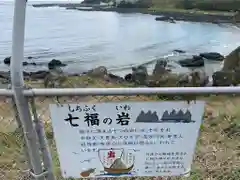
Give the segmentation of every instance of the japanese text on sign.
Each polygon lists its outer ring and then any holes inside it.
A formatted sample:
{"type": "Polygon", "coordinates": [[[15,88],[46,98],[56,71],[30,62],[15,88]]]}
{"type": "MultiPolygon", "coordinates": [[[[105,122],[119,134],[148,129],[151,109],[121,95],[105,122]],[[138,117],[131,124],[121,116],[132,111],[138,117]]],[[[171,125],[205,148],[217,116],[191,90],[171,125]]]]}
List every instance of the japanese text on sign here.
{"type": "Polygon", "coordinates": [[[64,104],[60,106],[54,104],[50,106],[51,118],[61,165],[61,169],[64,177],[84,178],[91,177],[142,176],[169,176],[182,175],[190,170],[191,164],[202,116],[204,111],[204,102],[198,101],[190,105],[185,102],[121,102],[117,103],[79,104],[64,104]]]}

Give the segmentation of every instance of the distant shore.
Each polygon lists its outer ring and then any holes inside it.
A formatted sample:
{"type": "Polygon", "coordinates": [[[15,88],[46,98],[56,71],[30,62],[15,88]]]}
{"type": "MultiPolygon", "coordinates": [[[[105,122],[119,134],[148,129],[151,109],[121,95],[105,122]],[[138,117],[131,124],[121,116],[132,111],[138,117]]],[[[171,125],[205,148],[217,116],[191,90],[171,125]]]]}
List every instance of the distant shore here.
{"type": "Polygon", "coordinates": [[[32,6],[37,8],[52,7],[63,7],[69,10],[90,11],[101,11],[108,12],[129,13],[136,13],[149,14],[159,16],[165,16],[170,17],[178,21],[203,22],[216,23],[234,23],[233,19],[235,14],[233,13],[227,12],[208,12],[189,10],[174,9],[170,10],[166,9],[153,9],[127,8],[123,8],[109,7],[98,5],[91,5],[76,3],[50,3],[48,4],[33,4],[32,6]]]}

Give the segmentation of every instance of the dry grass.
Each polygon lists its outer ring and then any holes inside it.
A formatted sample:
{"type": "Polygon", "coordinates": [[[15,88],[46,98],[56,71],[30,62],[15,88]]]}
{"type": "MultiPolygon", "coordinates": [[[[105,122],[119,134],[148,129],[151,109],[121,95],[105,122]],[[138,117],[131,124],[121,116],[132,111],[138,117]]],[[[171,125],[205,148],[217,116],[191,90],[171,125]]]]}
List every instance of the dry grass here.
{"type": "MultiPolygon", "coordinates": [[[[178,179],[201,180],[240,180],[240,147],[239,143],[240,139],[240,97],[220,96],[211,96],[209,97],[199,97],[199,99],[207,100],[207,103],[205,111],[204,122],[201,128],[201,133],[198,142],[192,168],[191,176],[187,178],[168,178],[172,180],[178,179]]],[[[0,180],[20,180],[18,177],[19,173],[26,168],[26,162],[24,158],[23,147],[23,142],[18,133],[0,133],[0,180]]],[[[59,163],[53,136],[52,130],[49,119],[48,105],[53,102],[56,102],[56,98],[36,98],[36,103],[40,117],[44,122],[47,136],[51,148],[54,165],[54,171],[58,180],[63,179],[60,174],[59,163]]],[[[101,97],[98,96],[94,97],[64,97],[59,99],[60,102],[75,102],[82,101],[95,102],[118,101],[140,101],[159,100],[158,96],[134,96],[130,97],[116,96],[109,96],[101,97]]],[[[69,86],[68,83],[74,84],[74,87],[79,87],[83,85],[89,87],[112,87],[129,86],[129,84],[118,84],[98,79],[94,79],[87,77],[73,77],[63,86],[69,86]]],[[[12,108],[6,103],[1,103],[2,107],[5,107],[0,112],[3,117],[9,117],[8,113],[8,108],[12,108]]],[[[41,87],[40,83],[36,83],[33,87],[41,87]]],[[[135,178],[138,179],[154,179],[154,177],[150,178],[135,178]]],[[[33,84],[29,82],[28,84],[33,84]]]]}

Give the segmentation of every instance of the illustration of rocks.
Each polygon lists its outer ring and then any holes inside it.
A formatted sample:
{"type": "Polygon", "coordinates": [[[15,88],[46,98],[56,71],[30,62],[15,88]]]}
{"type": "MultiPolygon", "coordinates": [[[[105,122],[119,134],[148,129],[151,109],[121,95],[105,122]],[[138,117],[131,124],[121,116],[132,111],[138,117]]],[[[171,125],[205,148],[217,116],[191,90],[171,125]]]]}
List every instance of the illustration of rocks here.
{"type": "Polygon", "coordinates": [[[170,113],[167,111],[164,112],[162,117],[161,119],[162,121],[160,122],[168,122],[181,123],[179,122],[186,123],[194,122],[196,121],[192,121],[191,117],[192,117],[191,113],[188,109],[185,113],[181,110],[177,112],[176,110],[172,110],[170,113]]]}
{"type": "Polygon", "coordinates": [[[192,115],[190,111],[188,109],[184,114],[183,110],[176,111],[174,108],[169,114],[169,112],[167,109],[163,114],[161,119],[159,119],[159,118],[156,111],[153,112],[149,110],[146,114],[144,111],[141,111],[136,120],[136,123],[192,123],[196,122],[192,120],[192,115]]]}
{"type": "Polygon", "coordinates": [[[146,113],[143,111],[141,111],[136,120],[136,122],[141,122],[150,123],[154,123],[159,122],[159,118],[156,111],[152,112],[150,110],[146,113]]]}

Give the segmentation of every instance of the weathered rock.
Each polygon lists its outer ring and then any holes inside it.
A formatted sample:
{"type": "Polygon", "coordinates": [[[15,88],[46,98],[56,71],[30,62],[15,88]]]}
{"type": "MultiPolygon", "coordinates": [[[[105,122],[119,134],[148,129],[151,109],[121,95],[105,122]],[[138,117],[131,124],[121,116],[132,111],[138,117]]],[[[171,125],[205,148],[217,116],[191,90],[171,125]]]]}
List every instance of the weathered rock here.
{"type": "Polygon", "coordinates": [[[233,18],[234,23],[240,23],[240,11],[236,12],[236,13],[233,18]]]}
{"type": "Polygon", "coordinates": [[[213,82],[213,86],[227,86],[236,85],[237,83],[235,81],[235,76],[234,78],[235,74],[234,76],[235,72],[233,71],[219,71],[215,72],[212,76],[213,82]]]}
{"type": "Polygon", "coordinates": [[[240,83],[240,70],[225,71],[221,70],[222,71],[218,71],[214,73],[212,77],[213,81],[213,86],[238,86],[240,83]]]}
{"type": "Polygon", "coordinates": [[[35,80],[39,79],[43,79],[51,72],[47,71],[38,71],[36,72],[30,72],[28,75],[30,79],[35,80]]]}
{"type": "Polygon", "coordinates": [[[132,70],[132,76],[133,80],[136,84],[143,85],[145,84],[148,77],[148,75],[147,68],[145,66],[141,65],[137,67],[133,67],[132,70]]]}
{"type": "Polygon", "coordinates": [[[200,55],[198,55],[209,60],[222,61],[224,60],[224,56],[219,53],[215,52],[211,52],[207,53],[200,53],[200,55]]]}
{"type": "MultiPolygon", "coordinates": [[[[7,57],[4,59],[4,64],[9,65],[10,65],[11,61],[11,56],[7,57]]],[[[22,64],[24,65],[22,66],[32,65],[36,65],[36,63],[34,62],[28,62],[24,61],[22,64]]],[[[32,59],[34,58],[30,56],[28,57],[26,58],[28,59],[32,59]]]]}
{"type": "Polygon", "coordinates": [[[0,72],[0,78],[5,79],[10,79],[10,72],[0,72]]]}
{"type": "Polygon", "coordinates": [[[113,74],[111,73],[110,73],[107,75],[109,79],[111,82],[120,83],[124,81],[124,78],[121,77],[113,74]]]}
{"type": "Polygon", "coordinates": [[[183,87],[187,85],[191,82],[191,76],[188,75],[190,74],[181,74],[183,75],[179,75],[178,85],[181,87],[183,87]]]}
{"type": "Polygon", "coordinates": [[[7,56],[4,60],[4,64],[9,65],[10,65],[11,59],[10,55],[8,58],[7,56]]]}
{"type": "Polygon", "coordinates": [[[45,76],[44,81],[44,87],[46,88],[48,87],[53,88],[62,87],[64,82],[65,82],[66,78],[66,77],[61,68],[60,67],[56,67],[56,68],[50,70],[48,74],[45,76]]]}
{"type": "Polygon", "coordinates": [[[167,73],[169,74],[165,74],[161,76],[149,76],[147,80],[146,85],[149,87],[177,87],[178,85],[179,76],[177,74],[167,73]]]}
{"type": "Polygon", "coordinates": [[[100,66],[98,67],[87,72],[87,73],[89,76],[102,78],[106,75],[108,74],[107,68],[104,66],[100,66]]]}
{"type": "Polygon", "coordinates": [[[180,53],[186,53],[186,51],[178,49],[174,49],[176,50],[173,50],[173,52],[180,53]]]}
{"type": "Polygon", "coordinates": [[[158,21],[163,21],[172,23],[176,23],[173,17],[163,16],[161,17],[156,17],[155,20],[158,21]]]}
{"type": "Polygon", "coordinates": [[[204,64],[204,59],[200,56],[193,56],[193,57],[188,59],[180,60],[179,63],[182,67],[200,67],[204,66],[205,62],[204,64]]]}
{"type": "Polygon", "coordinates": [[[185,74],[180,75],[179,78],[178,82],[179,86],[183,87],[187,86],[194,87],[205,87],[209,82],[209,78],[205,72],[206,71],[197,70],[192,71],[191,73],[185,74]]]}
{"type": "Polygon", "coordinates": [[[153,71],[153,75],[156,76],[162,75],[169,72],[166,68],[167,66],[167,61],[165,60],[158,60],[153,71]]]}
{"type": "Polygon", "coordinates": [[[32,63],[26,62],[24,60],[23,65],[24,66],[31,65],[35,66],[38,65],[34,62],[30,62],[32,63]]]}
{"type": "Polygon", "coordinates": [[[128,74],[124,76],[126,77],[124,77],[125,81],[129,82],[133,82],[133,77],[131,73],[128,74]]]}
{"type": "Polygon", "coordinates": [[[191,86],[196,87],[202,87],[206,86],[209,82],[209,78],[206,73],[207,72],[199,70],[195,70],[191,72],[190,75],[191,78],[190,79],[191,81],[189,82],[191,86]]]}
{"type": "Polygon", "coordinates": [[[59,60],[53,59],[48,63],[48,68],[51,69],[53,69],[57,67],[63,67],[67,65],[63,63],[59,60]]]}
{"type": "Polygon", "coordinates": [[[240,68],[240,46],[237,48],[228,55],[226,57],[224,60],[224,62],[222,70],[225,71],[230,71],[234,70],[232,71],[239,70],[240,68]]]}

